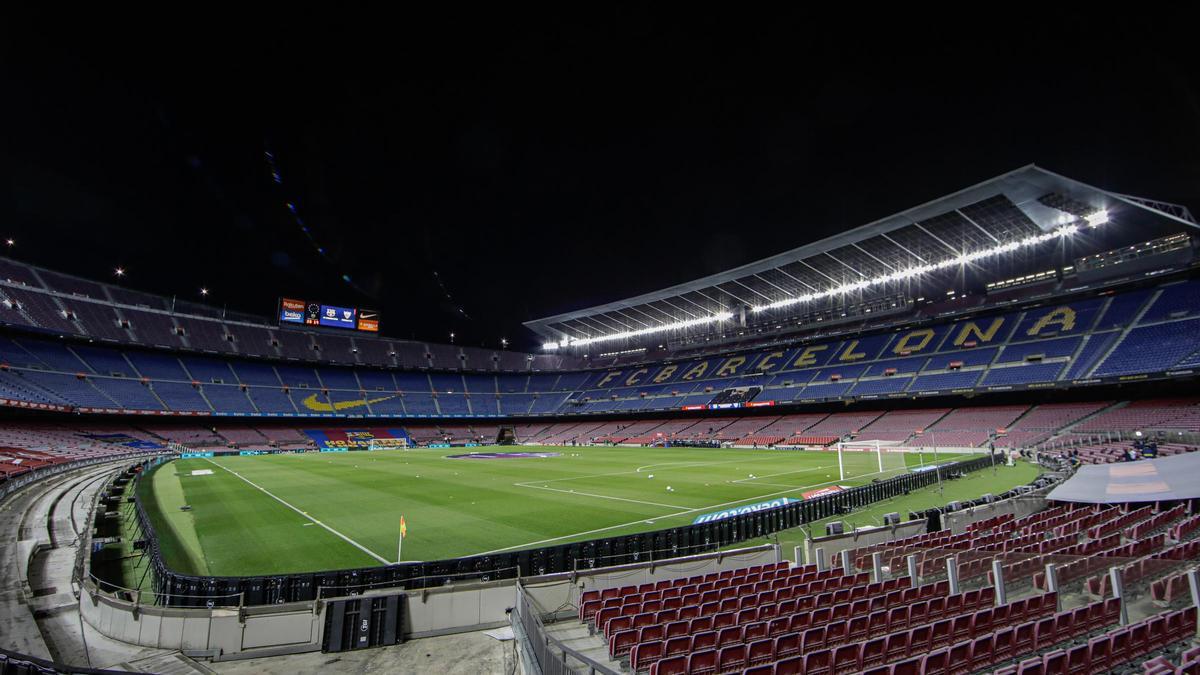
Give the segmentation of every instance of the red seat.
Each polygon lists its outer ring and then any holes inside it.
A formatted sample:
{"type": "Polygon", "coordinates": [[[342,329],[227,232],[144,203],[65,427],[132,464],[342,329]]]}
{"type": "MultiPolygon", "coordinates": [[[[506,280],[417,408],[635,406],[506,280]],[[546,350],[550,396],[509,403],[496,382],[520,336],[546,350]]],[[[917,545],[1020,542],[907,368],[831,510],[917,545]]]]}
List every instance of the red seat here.
{"type": "Polygon", "coordinates": [[[657,661],[650,666],[650,675],[688,675],[689,656],[678,656],[657,661]]]}
{"type": "Polygon", "coordinates": [[[624,657],[638,641],[637,630],[630,629],[616,633],[609,639],[609,646],[610,656],[615,659],[619,659],[624,657]]]}
{"type": "Polygon", "coordinates": [[[717,668],[717,651],[711,649],[698,652],[694,652],[688,656],[687,663],[687,673],[690,675],[703,675],[716,672],[717,668]]]}
{"type": "Polygon", "coordinates": [[[1130,632],[1128,628],[1121,628],[1109,634],[1111,638],[1109,652],[1109,668],[1115,668],[1123,664],[1131,657],[1129,648],[1130,642],[1130,632]]]}
{"type": "Polygon", "coordinates": [[[749,643],[746,655],[746,661],[748,665],[753,665],[771,662],[775,660],[775,641],[772,639],[761,639],[749,643]]]}
{"type": "Polygon", "coordinates": [[[972,648],[973,642],[969,639],[957,643],[951,646],[948,651],[946,667],[946,672],[950,675],[963,675],[972,671],[972,648]]]}
{"type": "Polygon", "coordinates": [[[1153,650],[1160,649],[1172,640],[1167,628],[1167,616],[1160,614],[1149,618],[1146,623],[1148,636],[1149,650],[1153,650]]]}
{"type": "Polygon", "coordinates": [[[861,616],[856,616],[850,619],[847,623],[847,633],[846,640],[853,642],[857,642],[866,639],[869,635],[869,617],[865,615],[861,616]]]}
{"type": "Polygon", "coordinates": [[[860,667],[864,669],[870,668],[885,662],[886,658],[887,642],[887,638],[881,637],[877,637],[869,639],[862,643],[860,654],[860,667]]]}
{"type": "Polygon", "coordinates": [[[1066,673],[1067,658],[1065,650],[1057,649],[1043,655],[1042,662],[1043,669],[1042,672],[1048,675],[1062,675],[1066,673]]]}
{"type": "Polygon", "coordinates": [[[936,648],[947,645],[950,641],[952,633],[952,629],[953,619],[943,619],[932,624],[932,632],[930,644],[932,648],[936,648]]]}
{"type": "MultiPolygon", "coordinates": [[[[654,642],[635,645],[630,652],[630,666],[635,672],[644,670],[664,656],[664,643],[660,642],[654,642]]],[[[683,665],[686,666],[686,660],[683,665]]]]}
{"type": "Polygon", "coordinates": [[[651,625],[640,628],[638,634],[638,642],[645,642],[665,640],[666,636],[665,631],[665,626],[661,624],[651,625]]]}
{"type": "Polygon", "coordinates": [[[1109,661],[1111,638],[1107,635],[1090,639],[1087,644],[1088,652],[1088,658],[1090,665],[1090,671],[1097,672],[1104,672],[1109,670],[1109,661]]]}
{"type": "Polygon", "coordinates": [[[602,632],[606,638],[610,638],[617,633],[626,630],[633,629],[633,617],[629,616],[620,616],[608,620],[602,626],[602,632]]]}
{"type": "Polygon", "coordinates": [[[1034,623],[1030,622],[1026,622],[1015,627],[1013,635],[1012,649],[1014,655],[1018,655],[1030,652],[1035,650],[1035,640],[1034,623]]]}
{"type": "Polygon", "coordinates": [[[741,642],[742,638],[742,627],[734,626],[719,629],[717,637],[717,647],[723,647],[741,642]]]}
{"type": "Polygon", "coordinates": [[[920,675],[922,658],[918,656],[894,663],[890,671],[892,675],[920,675]]]}
{"type": "Polygon", "coordinates": [[[971,626],[974,619],[974,614],[964,614],[954,617],[952,620],[949,644],[954,644],[967,639],[971,636],[971,626]]]}
{"type": "Polygon", "coordinates": [[[817,651],[805,654],[804,659],[803,671],[804,675],[830,675],[832,671],[832,651],[823,649],[817,651]]]}
{"type": "MultiPolygon", "coordinates": [[[[670,657],[689,653],[692,649],[692,636],[678,636],[667,639],[663,651],[663,656],[670,657]]],[[[631,664],[633,663],[634,653],[636,652],[631,652],[631,664]]]]}
{"type": "Polygon", "coordinates": [[[971,656],[970,671],[976,671],[981,670],[989,666],[994,662],[993,654],[994,634],[987,633],[975,638],[971,643],[970,658],[971,656]]]}
{"type": "Polygon", "coordinates": [[[1013,656],[1015,648],[1015,628],[1010,627],[997,630],[993,636],[993,662],[1001,662],[1010,660],[1013,656]]]}
{"type": "Polygon", "coordinates": [[[768,633],[768,626],[766,622],[753,622],[742,626],[742,642],[749,642],[767,637],[768,633]]]}
{"type": "Polygon", "coordinates": [[[804,666],[804,657],[800,656],[793,656],[793,657],[782,659],[776,662],[774,670],[774,675],[804,675],[803,664],[804,666]]]}
{"type": "Polygon", "coordinates": [[[692,650],[697,651],[714,649],[717,645],[717,634],[714,630],[701,633],[697,633],[692,636],[692,650]]]}
{"type": "Polygon", "coordinates": [[[894,633],[885,638],[886,644],[884,660],[887,662],[893,662],[904,658],[908,655],[910,647],[910,633],[894,633]]]}
{"type": "Polygon", "coordinates": [[[842,620],[840,621],[835,621],[826,626],[825,643],[825,647],[833,647],[846,642],[848,626],[846,621],[842,620]]]}
{"type": "Polygon", "coordinates": [[[747,665],[746,650],[746,645],[742,644],[738,644],[720,648],[718,655],[718,664],[717,668],[719,672],[724,673],[740,671],[747,665]]]}
{"type": "Polygon", "coordinates": [[[689,623],[689,633],[694,635],[701,632],[707,632],[713,630],[714,617],[710,616],[700,617],[692,619],[689,623]]]}
{"type": "Polygon", "coordinates": [[[794,656],[800,653],[800,642],[799,635],[795,633],[789,633],[775,638],[775,643],[774,650],[776,659],[782,659],[794,656]]]}
{"type": "Polygon", "coordinates": [[[946,675],[947,669],[948,652],[946,648],[939,648],[923,656],[921,662],[921,671],[922,675],[946,675]]]}
{"type": "Polygon", "coordinates": [[[1058,641],[1058,633],[1055,632],[1055,616],[1046,616],[1045,619],[1039,619],[1033,626],[1033,650],[1043,650],[1058,641]]]}
{"type": "Polygon", "coordinates": [[[833,659],[832,671],[834,675],[857,672],[861,670],[860,660],[862,644],[857,643],[840,645],[834,650],[833,659]]]}
{"type": "Polygon", "coordinates": [[[1070,648],[1067,653],[1066,664],[1066,675],[1085,675],[1091,672],[1092,667],[1089,656],[1089,645],[1085,644],[1081,644],[1070,648]]]}

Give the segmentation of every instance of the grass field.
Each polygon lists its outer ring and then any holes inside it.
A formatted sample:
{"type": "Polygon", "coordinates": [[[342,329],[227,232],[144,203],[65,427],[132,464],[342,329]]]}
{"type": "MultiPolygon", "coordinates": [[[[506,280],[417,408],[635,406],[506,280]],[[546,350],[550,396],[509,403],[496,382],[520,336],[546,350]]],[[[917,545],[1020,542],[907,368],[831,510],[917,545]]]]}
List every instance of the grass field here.
{"type": "MultiPolygon", "coordinates": [[[[154,523],[167,564],[177,572],[220,575],[271,574],[378,565],[395,561],[400,516],[409,524],[403,552],[404,561],[437,559],[554,544],[689,524],[702,514],[836,484],[855,485],[880,477],[875,454],[845,453],[846,479],[839,481],[837,453],[717,449],[590,447],[473,448],[477,450],[561,452],[557,457],[488,460],[446,459],[461,449],[299,454],[176,460],[162,466],[142,479],[138,492],[154,523]]],[[[991,482],[979,484],[979,492],[1000,492],[1035,476],[1004,468],[991,482]]],[[[931,455],[892,455],[885,476],[931,459],[931,455]]],[[[958,457],[942,454],[941,461],[958,457]]]]}

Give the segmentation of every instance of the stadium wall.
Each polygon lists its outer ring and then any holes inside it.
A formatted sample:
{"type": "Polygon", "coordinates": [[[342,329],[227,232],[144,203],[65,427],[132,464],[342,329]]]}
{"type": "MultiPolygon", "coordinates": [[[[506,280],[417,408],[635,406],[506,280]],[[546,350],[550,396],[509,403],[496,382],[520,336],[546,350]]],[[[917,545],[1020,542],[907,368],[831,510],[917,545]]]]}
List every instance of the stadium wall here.
{"type": "MultiPolygon", "coordinates": [[[[395,595],[398,589],[372,590],[362,595],[260,607],[224,608],[165,607],[149,605],[103,593],[88,581],[80,598],[80,615],[91,626],[108,637],[141,646],[177,650],[218,661],[261,657],[321,650],[324,641],[325,615],[334,599],[395,595]]],[[[542,607],[578,606],[582,592],[589,590],[653,582],[685,575],[703,574],[780,561],[778,547],[764,545],[729,552],[709,553],[670,560],[522,579],[526,592],[542,607]]],[[[504,579],[402,592],[405,637],[411,639],[493,628],[510,624],[509,612],[514,604],[516,579],[504,579]]]]}

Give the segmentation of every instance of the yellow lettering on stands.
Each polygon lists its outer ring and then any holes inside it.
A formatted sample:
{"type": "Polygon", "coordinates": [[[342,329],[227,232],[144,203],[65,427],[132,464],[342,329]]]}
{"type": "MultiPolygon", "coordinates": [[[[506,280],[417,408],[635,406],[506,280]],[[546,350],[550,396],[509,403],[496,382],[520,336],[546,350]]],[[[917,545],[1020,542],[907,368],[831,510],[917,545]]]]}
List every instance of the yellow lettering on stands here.
{"type": "Polygon", "coordinates": [[[1064,306],[1054,309],[1040,319],[1027,331],[1027,335],[1032,336],[1038,335],[1042,330],[1051,325],[1058,325],[1062,331],[1068,331],[1074,328],[1076,320],[1076,312],[1072,308],[1064,306]]]}
{"type": "Polygon", "coordinates": [[[893,353],[900,354],[906,351],[911,352],[916,352],[925,348],[935,335],[934,329],[920,329],[909,332],[901,338],[893,349],[893,353]],[[909,342],[915,339],[919,340],[919,344],[914,345],[909,342]]]}

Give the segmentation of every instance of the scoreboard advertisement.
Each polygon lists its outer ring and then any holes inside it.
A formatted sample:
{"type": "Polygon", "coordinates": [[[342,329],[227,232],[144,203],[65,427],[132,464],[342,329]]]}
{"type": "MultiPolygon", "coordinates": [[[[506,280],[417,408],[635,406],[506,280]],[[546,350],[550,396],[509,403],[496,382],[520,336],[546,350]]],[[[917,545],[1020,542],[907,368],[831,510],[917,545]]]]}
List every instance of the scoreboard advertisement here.
{"type": "Polygon", "coordinates": [[[361,308],[345,307],[289,298],[281,298],[279,306],[279,322],[284,325],[299,325],[354,330],[375,333],[379,332],[379,313],[375,310],[361,308]]]}

